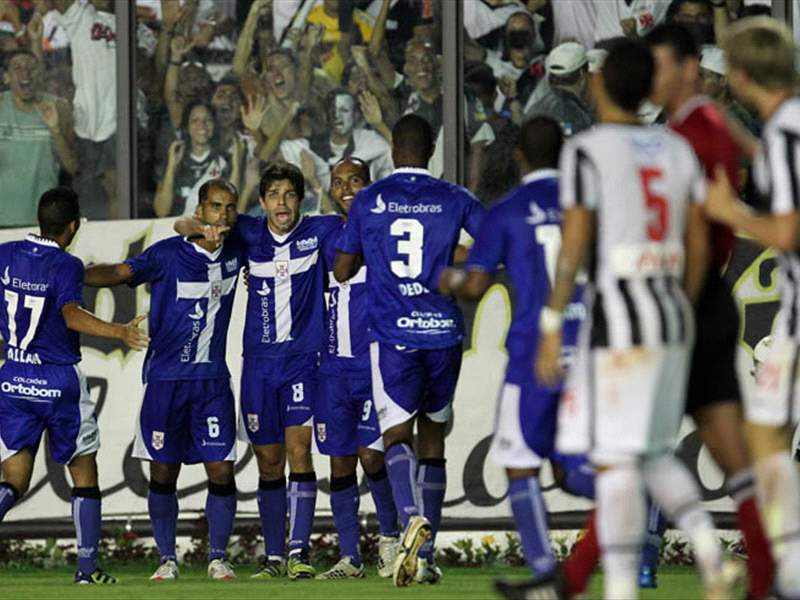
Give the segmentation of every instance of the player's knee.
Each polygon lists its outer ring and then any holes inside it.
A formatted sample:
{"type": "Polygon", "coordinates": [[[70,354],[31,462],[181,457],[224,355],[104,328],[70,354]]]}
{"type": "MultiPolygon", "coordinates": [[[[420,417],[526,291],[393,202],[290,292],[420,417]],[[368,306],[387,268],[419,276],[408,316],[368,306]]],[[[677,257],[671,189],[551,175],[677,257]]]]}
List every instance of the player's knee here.
{"type": "Polygon", "coordinates": [[[287,456],[291,471],[296,471],[303,472],[313,470],[313,466],[310,448],[302,444],[295,444],[287,447],[287,456]]]}
{"type": "Polygon", "coordinates": [[[361,448],[359,451],[359,459],[363,469],[366,473],[371,474],[377,473],[384,468],[384,457],[383,453],[372,449],[361,448]]]}
{"type": "Polygon", "coordinates": [[[331,477],[344,477],[356,474],[357,460],[355,456],[332,456],[330,461],[331,467],[331,477]]]}
{"type": "Polygon", "coordinates": [[[208,476],[209,482],[221,485],[234,485],[234,470],[233,463],[229,461],[222,461],[218,462],[206,463],[206,471],[208,476]]]}
{"type": "Polygon", "coordinates": [[[178,465],[150,462],[150,481],[165,485],[170,485],[174,487],[177,481],[180,470],[178,465]]]}

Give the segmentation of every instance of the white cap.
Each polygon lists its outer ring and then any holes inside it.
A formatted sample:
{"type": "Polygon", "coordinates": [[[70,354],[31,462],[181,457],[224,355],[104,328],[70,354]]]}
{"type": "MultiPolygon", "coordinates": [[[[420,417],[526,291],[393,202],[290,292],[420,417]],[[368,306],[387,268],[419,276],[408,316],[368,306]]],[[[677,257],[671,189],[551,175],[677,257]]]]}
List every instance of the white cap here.
{"type": "Polygon", "coordinates": [[[703,46],[701,53],[700,67],[707,70],[723,76],[727,75],[728,68],[725,51],[716,46],[703,46]]]}
{"type": "Polygon", "coordinates": [[[590,73],[596,73],[600,71],[608,54],[607,50],[595,48],[587,51],[586,54],[588,62],[588,69],[590,73]]]}
{"type": "Polygon", "coordinates": [[[566,75],[574,72],[586,65],[588,61],[586,50],[580,43],[574,42],[565,42],[555,47],[548,55],[545,61],[546,73],[554,75],[566,75]]]}

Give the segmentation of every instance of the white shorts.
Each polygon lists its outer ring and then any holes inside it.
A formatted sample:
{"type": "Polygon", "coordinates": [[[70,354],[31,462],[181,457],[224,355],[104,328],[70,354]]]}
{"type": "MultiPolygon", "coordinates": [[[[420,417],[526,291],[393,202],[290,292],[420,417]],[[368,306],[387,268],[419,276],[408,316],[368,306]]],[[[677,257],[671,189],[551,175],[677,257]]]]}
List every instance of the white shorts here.
{"type": "Polygon", "coordinates": [[[797,423],[800,410],[800,395],[798,373],[798,363],[800,359],[800,342],[792,339],[783,331],[778,329],[773,336],[765,360],[756,367],[756,380],[753,392],[744,395],[745,416],[748,422],[758,425],[778,427],[791,426],[797,423]]]}
{"type": "Polygon", "coordinates": [[[616,464],[635,461],[638,457],[672,450],[676,442],[685,404],[685,389],[688,373],[689,352],[685,344],[651,348],[639,347],[621,350],[581,347],[568,379],[560,404],[556,446],[558,452],[569,454],[587,453],[595,464],[616,464]]]}
{"type": "Polygon", "coordinates": [[[513,469],[532,469],[541,467],[543,460],[530,446],[524,436],[521,406],[522,402],[522,386],[510,383],[504,383],[498,401],[495,428],[489,455],[493,462],[501,467],[513,469]]]}

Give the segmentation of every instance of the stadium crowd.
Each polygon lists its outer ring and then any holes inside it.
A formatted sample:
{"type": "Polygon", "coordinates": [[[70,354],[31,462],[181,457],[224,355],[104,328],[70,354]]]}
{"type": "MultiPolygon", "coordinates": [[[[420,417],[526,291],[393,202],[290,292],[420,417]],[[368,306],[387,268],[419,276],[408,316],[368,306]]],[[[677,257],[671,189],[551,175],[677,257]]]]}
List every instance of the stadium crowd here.
{"type": "MultiPolygon", "coordinates": [[[[330,210],[328,167],[344,156],[355,155],[367,161],[374,179],[391,172],[390,130],[401,114],[421,114],[440,132],[442,119],[441,68],[441,0],[308,0],[136,0],[135,103],[137,131],[135,215],[141,217],[189,214],[202,181],[222,174],[242,189],[240,210],[257,212],[257,176],[266,161],[281,158],[301,168],[309,183],[303,211],[330,210]]],[[[724,60],[712,44],[731,19],[770,10],[762,4],[736,0],[599,0],[586,2],[535,0],[467,0],[464,4],[465,51],[464,80],[467,187],[489,205],[518,180],[510,150],[521,122],[532,114],[549,113],[563,123],[566,134],[581,132],[597,120],[587,76],[600,65],[608,40],[619,36],[640,37],[664,20],[685,23],[705,45],[703,69],[707,90],[754,128],[754,118],[726,94],[724,60]]],[[[33,225],[38,195],[57,183],[79,191],[87,218],[112,219],[119,215],[115,172],[129,157],[116,157],[116,9],[113,0],[3,0],[0,4],[3,103],[0,107],[0,179],[12,187],[0,214],[0,226],[33,225]]],[[[431,165],[432,173],[443,174],[442,144],[431,165]]],[[[659,111],[651,108],[647,118],[657,120],[659,111]]]]}
{"type": "Polygon", "coordinates": [[[356,464],[363,466],[381,525],[380,572],[400,586],[441,581],[434,548],[446,487],[444,436],[461,362],[463,322],[454,297],[480,299],[502,265],[517,292],[491,454],[508,476],[511,511],[534,579],[496,584],[505,597],[580,597],[597,562],[603,561],[605,598],[636,598],[639,587],[657,587],[658,550],[667,519],[690,537],[708,599],[729,597],[740,570],[725,558],[695,482],[672,448],[684,409],[722,472],[747,548],[748,597],[796,597],[800,592],[800,474],[790,452],[797,410],[800,196],[795,48],[788,29],[765,15],[765,4],[722,0],[465,1],[466,188],[442,180],[441,3],[433,0],[261,0],[237,2],[137,2],[137,113],[141,212],[173,218],[177,234],[121,264],[88,266],[64,252],[80,226],[80,215],[104,218],[116,215],[113,87],[114,3],[100,0],[41,0],[0,3],[12,35],[4,40],[4,92],[0,114],[0,170],[16,198],[31,200],[3,211],[17,225],[39,221],[40,234],[0,246],[5,312],[0,317],[8,358],[2,369],[0,520],[26,492],[41,431],[48,429],[54,458],[70,467],[79,551],[76,583],[114,583],[95,563],[101,503],[94,458],[99,442],[79,363],[78,332],[122,339],[132,348],[148,348],[134,456],[150,462],[148,506],[161,561],[152,579],[176,579],[177,478],[182,464],[203,462],[208,476],[209,577],[235,578],[225,552],[236,511],[234,400],[224,356],[237,276],[245,265],[248,290],[239,430],[255,453],[265,554],[254,578],[337,579],[365,576],[358,548],[356,464]],[[741,390],[735,362],[740,318],[723,271],[735,250],[735,230],[779,251],[782,305],[752,397],[741,390]],[[585,533],[562,569],[556,567],[546,529],[538,472],[545,458],[553,464],[558,486],[596,502],[585,533]],[[342,560],[318,575],[307,554],[318,490],[311,455],[311,436],[331,459],[331,500],[342,560]],[[143,316],[127,324],[110,324],[79,308],[82,286],[151,285],[149,337],[138,328],[143,316]],[[53,403],[54,416],[29,407],[31,398],[52,397],[46,375],[81,408],[53,403]],[[71,68],[74,95],[44,85],[67,65],[71,68]],[[459,246],[462,228],[476,240],[470,250],[459,246]]]}

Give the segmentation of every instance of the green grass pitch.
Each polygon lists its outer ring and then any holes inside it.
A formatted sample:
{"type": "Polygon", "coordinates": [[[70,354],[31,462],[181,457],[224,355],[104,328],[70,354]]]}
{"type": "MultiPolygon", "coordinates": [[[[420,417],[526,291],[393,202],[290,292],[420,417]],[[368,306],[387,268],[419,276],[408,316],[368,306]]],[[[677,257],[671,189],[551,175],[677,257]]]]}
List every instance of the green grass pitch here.
{"type": "MultiPolygon", "coordinates": [[[[108,569],[121,580],[116,586],[77,586],[71,583],[72,571],[65,568],[48,570],[28,568],[0,570],[0,597],[11,599],[55,598],[59,600],[100,598],[105,599],[177,599],[204,598],[218,600],[256,598],[298,600],[383,599],[448,599],[461,600],[495,598],[491,584],[495,577],[525,577],[526,571],[522,569],[498,568],[445,568],[442,583],[435,586],[416,585],[403,589],[395,589],[388,580],[379,579],[371,568],[365,580],[335,581],[255,581],[248,578],[253,570],[240,567],[237,571],[239,578],[230,582],[213,582],[206,579],[205,570],[184,568],[178,581],[155,583],[147,580],[153,569],[137,565],[108,569]]],[[[643,591],[642,600],[703,598],[698,575],[692,567],[664,567],[659,574],[659,589],[643,591]]],[[[594,577],[589,595],[590,599],[601,597],[601,577],[594,577]]]]}

